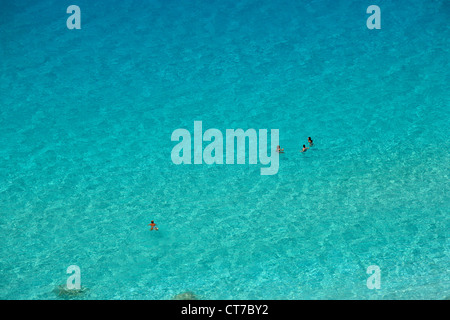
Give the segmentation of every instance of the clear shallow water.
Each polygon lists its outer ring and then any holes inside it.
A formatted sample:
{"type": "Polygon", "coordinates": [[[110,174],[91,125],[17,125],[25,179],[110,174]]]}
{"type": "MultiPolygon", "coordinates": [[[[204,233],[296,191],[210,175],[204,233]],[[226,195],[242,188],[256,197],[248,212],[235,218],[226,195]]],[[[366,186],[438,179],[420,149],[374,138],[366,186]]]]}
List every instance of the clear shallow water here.
{"type": "Polygon", "coordinates": [[[204,299],[442,299],[450,296],[449,261],[449,109],[450,7],[447,1],[377,1],[382,10],[382,30],[368,30],[365,25],[367,5],[354,1],[242,1],[150,1],[146,5],[136,1],[77,2],[82,12],[82,30],[67,30],[65,9],[73,3],[57,1],[3,1],[0,16],[0,230],[0,299],[59,299],[53,289],[66,282],[65,269],[72,264],[80,265],[86,299],[169,299],[181,292],[192,291],[204,299]],[[259,165],[175,166],[171,161],[171,133],[178,128],[193,130],[193,120],[202,120],[204,128],[280,129],[280,145],[285,148],[277,176],[260,176],[259,165]],[[372,264],[381,267],[381,290],[368,290],[366,268],[372,264]],[[305,154],[297,152],[311,135],[316,145],[305,154]],[[154,219],[161,230],[150,233],[146,225],[154,219]]]}

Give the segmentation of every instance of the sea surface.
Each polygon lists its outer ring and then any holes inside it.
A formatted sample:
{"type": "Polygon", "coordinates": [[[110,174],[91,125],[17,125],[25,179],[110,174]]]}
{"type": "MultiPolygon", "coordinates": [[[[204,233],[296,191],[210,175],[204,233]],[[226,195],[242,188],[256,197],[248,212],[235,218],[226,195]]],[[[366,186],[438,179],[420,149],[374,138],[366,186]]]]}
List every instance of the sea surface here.
{"type": "Polygon", "coordinates": [[[275,0],[123,0],[103,1],[71,0],[25,1],[1,0],[0,13],[0,299],[169,299],[188,290],[201,299],[442,299],[450,297],[450,169],[450,2],[446,0],[275,0]],[[260,175],[261,164],[176,165],[171,161],[172,131],[183,127],[193,133],[194,121],[202,121],[203,129],[216,128],[225,134],[226,129],[279,129],[281,147],[285,149],[277,175],[260,175]],[[61,290],[70,275],[65,272],[70,265],[80,266],[82,293],[70,296],[61,290]],[[381,8],[381,29],[368,30],[366,7],[374,4],[381,8]],[[67,6],[74,4],[81,8],[81,29],[67,29],[67,6]],[[379,266],[381,289],[369,289],[367,267],[379,266]],[[311,136],[315,145],[303,153],[298,152],[311,136]],[[148,231],[151,219],[160,230],[148,231]]]}

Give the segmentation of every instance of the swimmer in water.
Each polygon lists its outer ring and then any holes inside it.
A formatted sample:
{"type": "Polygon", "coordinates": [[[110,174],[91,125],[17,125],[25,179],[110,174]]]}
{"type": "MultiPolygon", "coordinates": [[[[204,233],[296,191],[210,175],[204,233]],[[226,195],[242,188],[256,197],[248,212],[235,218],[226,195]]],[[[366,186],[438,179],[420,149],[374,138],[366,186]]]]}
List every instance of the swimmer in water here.
{"type": "Polygon", "coordinates": [[[279,145],[278,144],[276,151],[276,152],[280,153],[284,153],[284,148],[281,149],[279,145]]]}
{"type": "Polygon", "coordinates": [[[315,145],[313,143],[313,141],[310,136],[309,138],[308,136],[308,141],[310,146],[311,146],[315,145]]]}
{"type": "Polygon", "coordinates": [[[150,224],[148,225],[152,227],[151,228],[150,231],[154,229],[155,230],[159,230],[156,226],[156,225],[153,220],[152,220],[150,224]]]}
{"type": "Polygon", "coordinates": [[[303,144],[303,148],[301,152],[306,152],[308,148],[304,145],[303,144]]]}

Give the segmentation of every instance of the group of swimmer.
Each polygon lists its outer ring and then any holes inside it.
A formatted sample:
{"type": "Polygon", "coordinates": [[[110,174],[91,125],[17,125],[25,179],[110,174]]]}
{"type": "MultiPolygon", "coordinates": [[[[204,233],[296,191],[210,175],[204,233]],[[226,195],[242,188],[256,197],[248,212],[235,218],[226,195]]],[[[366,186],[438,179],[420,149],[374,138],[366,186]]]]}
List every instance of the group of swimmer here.
{"type": "MultiPolygon", "coordinates": [[[[159,230],[157,226],[156,228],[156,225],[153,220],[152,220],[150,224],[147,226],[151,226],[150,231],[155,230],[159,230]]],[[[276,152],[280,153],[284,153],[284,148],[281,148],[280,145],[278,145],[276,151],[276,152]]],[[[314,145],[312,140],[311,137],[308,137],[308,142],[310,147],[312,147],[314,145]]],[[[306,152],[309,148],[304,145],[301,151],[299,152],[306,152]]]]}
{"type": "MultiPolygon", "coordinates": [[[[284,148],[281,148],[280,145],[278,145],[276,151],[276,152],[280,153],[284,153],[284,148]]],[[[311,147],[315,144],[313,144],[313,139],[312,141],[311,137],[308,137],[309,146],[311,147]]],[[[304,145],[303,146],[303,147],[301,151],[299,152],[306,152],[309,148],[304,145]]]]}

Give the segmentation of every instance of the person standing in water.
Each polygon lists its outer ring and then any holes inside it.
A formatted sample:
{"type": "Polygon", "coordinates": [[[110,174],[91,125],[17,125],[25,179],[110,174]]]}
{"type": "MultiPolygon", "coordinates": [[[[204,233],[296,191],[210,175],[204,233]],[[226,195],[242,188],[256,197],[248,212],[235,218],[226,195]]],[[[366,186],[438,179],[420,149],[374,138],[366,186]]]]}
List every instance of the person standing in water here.
{"type": "Polygon", "coordinates": [[[308,141],[311,148],[314,144],[313,143],[313,139],[312,141],[311,137],[308,137],[308,141]]]}
{"type": "Polygon", "coordinates": [[[280,148],[280,145],[278,145],[276,151],[276,152],[280,153],[284,153],[284,148],[280,148]]]}
{"type": "Polygon", "coordinates": [[[306,152],[308,148],[304,145],[303,146],[303,150],[302,148],[301,152],[306,152]]]}

